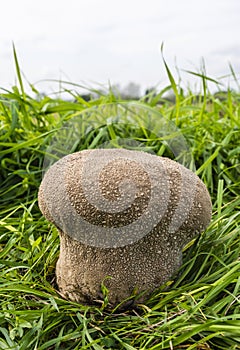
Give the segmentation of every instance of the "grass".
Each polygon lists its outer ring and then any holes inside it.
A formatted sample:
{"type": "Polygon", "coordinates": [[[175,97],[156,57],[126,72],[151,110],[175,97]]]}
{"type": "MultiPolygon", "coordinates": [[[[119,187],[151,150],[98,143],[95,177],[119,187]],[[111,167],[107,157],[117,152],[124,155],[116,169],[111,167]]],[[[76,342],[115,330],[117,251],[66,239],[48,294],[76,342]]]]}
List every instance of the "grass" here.
{"type": "MultiPolygon", "coordinates": [[[[14,51],[20,89],[15,86],[11,91],[3,90],[0,96],[0,179],[1,183],[0,196],[0,349],[26,350],[65,349],[152,349],[240,349],[240,210],[240,103],[240,93],[229,90],[222,96],[209,92],[205,75],[199,74],[203,82],[201,99],[190,90],[184,93],[176,83],[165,61],[170,80],[177,97],[177,104],[171,103],[163,98],[163,93],[171,87],[137,101],[122,101],[111,92],[86,102],[75,92],[76,84],[62,84],[76,102],[66,101],[56,97],[47,96],[32,98],[25,92],[16,55],[14,51]],[[59,240],[57,230],[43,218],[38,207],[37,194],[44,169],[61,156],[77,150],[95,148],[101,146],[135,148],[176,159],[192,168],[205,183],[211,195],[213,206],[213,216],[209,228],[184,249],[182,267],[177,276],[168,283],[169,288],[160,287],[144,305],[139,305],[133,310],[119,311],[109,309],[107,305],[107,290],[105,303],[100,307],[82,305],[65,300],[59,295],[55,281],[55,266],[59,252],[59,240]]],[[[233,69],[231,73],[236,80],[233,69]]]]}

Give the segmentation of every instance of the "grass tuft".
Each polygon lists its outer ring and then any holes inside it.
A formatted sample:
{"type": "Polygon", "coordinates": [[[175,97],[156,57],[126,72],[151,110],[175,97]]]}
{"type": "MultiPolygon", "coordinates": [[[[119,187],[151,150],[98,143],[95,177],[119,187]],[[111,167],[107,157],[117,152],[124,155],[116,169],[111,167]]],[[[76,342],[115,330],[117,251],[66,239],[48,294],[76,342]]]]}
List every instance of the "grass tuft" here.
{"type": "MultiPolygon", "coordinates": [[[[77,86],[61,82],[73,100],[68,101],[48,96],[31,97],[25,92],[15,49],[14,55],[19,85],[10,91],[2,90],[0,97],[0,264],[0,349],[32,350],[71,349],[149,349],[153,350],[162,349],[240,349],[240,195],[240,111],[239,107],[240,93],[229,89],[225,92],[210,93],[206,83],[210,80],[206,75],[195,73],[203,82],[203,96],[198,96],[189,90],[186,94],[177,85],[169,68],[164,60],[171,85],[141,101],[123,101],[111,92],[86,101],[74,91],[77,86]],[[108,291],[103,282],[102,287],[104,301],[101,307],[82,305],[63,299],[58,292],[55,280],[55,267],[59,252],[59,239],[57,230],[42,217],[37,202],[37,194],[44,168],[64,154],[78,150],[96,148],[102,145],[138,149],[184,161],[183,154],[174,154],[175,146],[191,153],[188,164],[201,178],[209,189],[213,205],[213,216],[209,228],[183,250],[183,264],[178,274],[164,287],[159,288],[144,305],[139,305],[133,310],[108,310],[108,291]],[[176,104],[162,98],[171,87],[176,95],[176,104]],[[71,128],[81,119],[81,128],[71,128]],[[65,149],[62,143],[68,139],[69,148],[65,149]]],[[[230,65],[234,80],[236,75],[230,65]]],[[[36,88],[31,85],[32,91],[37,92],[36,88]]]]}

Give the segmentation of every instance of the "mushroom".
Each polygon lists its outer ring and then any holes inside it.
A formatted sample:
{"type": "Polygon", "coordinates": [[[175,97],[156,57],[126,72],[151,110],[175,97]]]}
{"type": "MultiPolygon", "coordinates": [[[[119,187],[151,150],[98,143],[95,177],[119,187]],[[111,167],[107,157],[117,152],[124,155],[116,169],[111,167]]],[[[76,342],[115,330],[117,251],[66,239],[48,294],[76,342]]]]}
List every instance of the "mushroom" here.
{"type": "Polygon", "coordinates": [[[39,207],[45,217],[57,227],[60,235],[60,254],[56,268],[57,284],[62,295],[70,300],[83,303],[92,303],[103,299],[101,287],[103,281],[109,292],[108,297],[110,305],[115,306],[136,293],[142,296],[134,300],[142,302],[157,288],[173,277],[181,265],[183,247],[207,227],[211,219],[211,202],[209,194],[204,184],[193,172],[176,162],[166,158],[139,151],[132,151],[124,149],[97,149],[78,152],[65,156],[48,169],[39,188],[39,207]]]}

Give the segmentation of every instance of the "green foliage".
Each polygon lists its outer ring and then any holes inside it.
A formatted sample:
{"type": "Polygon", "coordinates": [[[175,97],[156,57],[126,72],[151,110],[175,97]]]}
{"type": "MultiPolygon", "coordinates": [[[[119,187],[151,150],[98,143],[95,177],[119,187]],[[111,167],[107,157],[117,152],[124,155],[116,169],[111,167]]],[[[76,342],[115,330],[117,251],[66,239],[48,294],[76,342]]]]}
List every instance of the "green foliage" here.
{"type": "Polygon", "coordinates": [[[156,95],[149,96],[148,102],[136,102],[145,108],[159,112],[177,125],[190,147],[196,166],[196,172],[204,181],[210,192],[213,204],[213,218],[209,228],[185,248],[183,254],[183,265],[177,276],[168,285],[157,290],[145,305],[138,305],[136,309],[123,312],[108,309],[108,291],[103,282],[104,304],[100,307],[81,305],[63,299],[57,290],[55,279],[55,266],[59,251],[59,240],[57,230],[42,217],[37,204],[37,194],[42,175],[45,153],[50,140],[64,124],[82,115],[82,138],[69,151],[80,149],[95,148],[107,141],[121,147],[121,139],[132,139],[141,144],[143,150],[174,158],[168,148],[164,137],[157,137],[149,120],[140,116],[137,127],[112,120],[107,121],[105,115],[100,115],[96,125],[92,119],[84,120],[90,108],[121,103],[112,92],[87,102],[68,89],[76,102],[69,102],[47,96],[32,98],[25,92],[15,50],[14,54],[20,88],[13,87],[12,91],[4,91],[0,96],[0,182],[0,296],[1,300],[0,323],[0,349],[24,350],[29,349],[47,350],[54,349],[152,349],[240,349],[240,264],[239,260],[240,212],[240,161],[240,113],[239,104],[240,94],[229,90],[222,98],[207,91],[207,77],[201,76],[204,82],[204,95],[200,99],[190,91],[185,95],[175,82],[172,74],[164,61],[172,87],[177,95],[177,104],[172,104],[161,97],[168,88],[156,95]]]}

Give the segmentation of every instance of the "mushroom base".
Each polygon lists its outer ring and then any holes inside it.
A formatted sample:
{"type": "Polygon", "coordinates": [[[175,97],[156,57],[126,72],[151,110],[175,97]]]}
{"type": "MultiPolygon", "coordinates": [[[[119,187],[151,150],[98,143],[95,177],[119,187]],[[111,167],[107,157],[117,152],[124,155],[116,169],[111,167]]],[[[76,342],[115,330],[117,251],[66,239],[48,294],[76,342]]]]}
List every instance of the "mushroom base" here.
{"type": "Polygon", "coordinates": [[[108,290],[108,298],[109,306],[113,307],[121,303],[126,306],[130,303],[144,302],[154,290],[166,282],[174,275],[181,265],[181,252],[176,245],[164,243],[162,249],[154,241],[159,238],[152,236],[152,243],[149,247],[149,242],[144,238],[134,244],[123,247],[115,248],[98,248],[85,245],[73,239],[60,231],[60,240],[61,242],[59,259],[57,263],[56,270],[57,282],[61,295],[70,300],[81,303],[90,304],[102,302],[104,298],[101,287],[103,282],[108,290]],[[123,301],[128,298],[135,295],[128,303],[123,301]],[[137,295],[141,293],[141,297],[137,295]]]}

